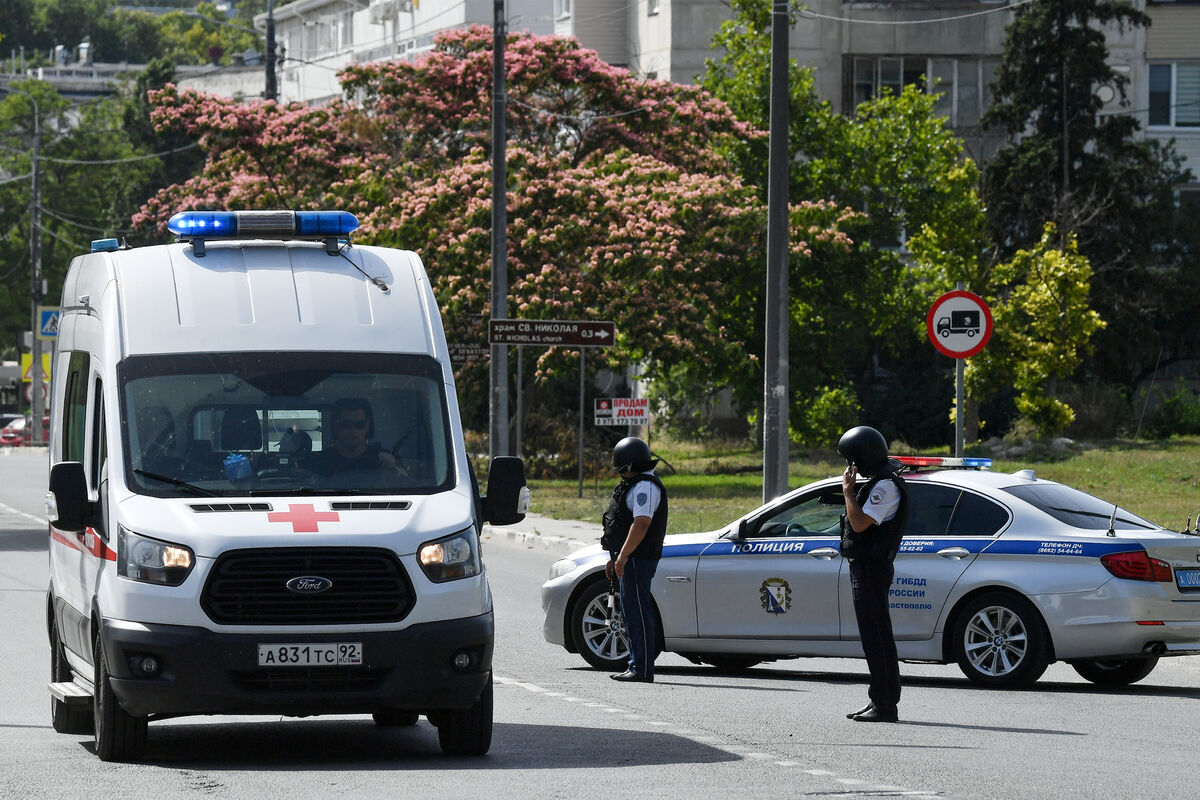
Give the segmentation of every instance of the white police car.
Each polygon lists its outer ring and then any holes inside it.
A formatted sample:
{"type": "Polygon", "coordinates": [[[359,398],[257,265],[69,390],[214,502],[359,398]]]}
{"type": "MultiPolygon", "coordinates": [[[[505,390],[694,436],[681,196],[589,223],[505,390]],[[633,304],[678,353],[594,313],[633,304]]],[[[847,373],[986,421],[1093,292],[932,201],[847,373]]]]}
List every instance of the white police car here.
{"type": "MultiPolygon", "coordinates": [[[[973,683],[996,687],[1023,687],[1034,683],[1052,661],[1068,661],[1084,678],[1104,686],[1128,685],[1149,675],[1160,657],[1200,653],[1200,536],[1166,530],[1123,509],[1062,484],[1037,478],[1031,469],[1008,474],[989,471],[990,459],[901,457],[910,496],[909,522],[895,566],[890,608],[900,659],[913,662],[956,663],[973,683]]],[[[652,588],[664,650],[724,669],[745,669],[764,661],[800,657],[862,657],[846,562],[839,553],[839,519],[844,510],[840,477],[797,488],[716,532],[669,536],[652,588]]],[[[545,638],[603,669],[624,669],[627,658],[619,607],[603,574],[607,555],[595,544],[555,563],[542,590],[545,638]]]]}

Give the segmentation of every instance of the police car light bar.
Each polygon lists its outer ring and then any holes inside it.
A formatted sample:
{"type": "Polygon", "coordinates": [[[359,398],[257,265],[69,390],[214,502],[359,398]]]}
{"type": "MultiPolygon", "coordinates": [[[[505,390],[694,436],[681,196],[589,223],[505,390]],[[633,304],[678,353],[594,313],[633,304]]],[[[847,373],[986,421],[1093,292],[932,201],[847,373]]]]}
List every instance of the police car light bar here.
{"type": "Polygon", "coordinates": [[[912,456],[893,456],[894,460],[906,466],[917,468],[922,467],[953,468],[991,468],[993,459],[984,457],[966,457],[962,458],[952,457],[912,456]]]}
{"type": "Polygon", "coordinates": [[[190,211],[174,214],[168,222],[168,229],[182,240],[250,238],[306,238],[327,239],[347,236],[360,226],[356,216],[346,211],[190,211]]]}

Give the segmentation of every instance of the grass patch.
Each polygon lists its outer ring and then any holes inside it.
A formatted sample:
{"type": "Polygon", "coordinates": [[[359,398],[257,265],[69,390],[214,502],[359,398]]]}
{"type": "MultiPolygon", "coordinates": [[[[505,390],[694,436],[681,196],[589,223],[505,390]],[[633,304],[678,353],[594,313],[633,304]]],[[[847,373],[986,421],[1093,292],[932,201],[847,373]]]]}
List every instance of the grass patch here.
{"type": "MultiPolygon", "coordinates": [[[[1040,478],[1059,481],[1119,505],[1162,526],[1179,531],[1190,514],[1194,522],[1200,508],[1200,437],[1180,437],[1160,442],[1107,441],[1071,456],[1052,460],[997,461],[992,470],[1000,473],[1032,468],[1040,478]]],[[[762,504],[762,453],[742,444],[653,442],[655,453],[664,459],[658,470],[670,495],[669,534],[718,529],[762,504]]],[[[587,476],[580,498],[579,480],[530,480],[534,512],[555,518],[598,522],[616,484],[615,474],[587,476]]],[[[840,474],[845,463],[833,453],[794,452],[789,469],[789,486],[795,488],[816,480],[840,474]]]]}

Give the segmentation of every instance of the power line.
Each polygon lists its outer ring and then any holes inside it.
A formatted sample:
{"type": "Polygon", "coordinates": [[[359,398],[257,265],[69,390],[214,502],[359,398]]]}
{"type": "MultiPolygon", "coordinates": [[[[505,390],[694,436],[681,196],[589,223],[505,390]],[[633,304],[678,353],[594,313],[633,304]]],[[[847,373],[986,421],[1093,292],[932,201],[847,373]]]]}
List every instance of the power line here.
{"type": "Polygon", "coordinates": [[[900,26],[934,24],[959,20],[997,13],[1006,12],[1018,7],[1034,2],[1034,0],[1019,0],[1010,4],[986,10],[953,16],[918,20],[878,20],[844,17],[821,14],[804,8],[798,10],[800,17],[821,19],[856,24],[885,25],[900,26]]]}
{"type": "Polygon", "coordinates": [[[198,143],[194,142],[171,150],[149,154],[118,159],[84,160],[59,158],[43,156],[39,160],[68,165],[114,165],[142,161],[162,157],[194,148],[199,147],[198,143]]]}

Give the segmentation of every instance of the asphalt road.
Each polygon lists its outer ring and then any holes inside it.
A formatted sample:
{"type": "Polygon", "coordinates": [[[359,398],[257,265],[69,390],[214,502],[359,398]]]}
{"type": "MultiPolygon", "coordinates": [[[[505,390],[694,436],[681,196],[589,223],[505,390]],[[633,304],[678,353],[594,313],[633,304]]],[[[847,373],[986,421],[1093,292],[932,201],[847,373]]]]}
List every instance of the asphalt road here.
{"type": "Polygon", "coordinates": [[[1143,683],[1117,693],[1097,690],[1064,665],[1054,665],[1030,692],[987,691],[971,688],[954,666],[901,665],[905,682],[900,725],[865,725],[845,720],[844,713],[864,704],[866,668],[856,660],[802,660],[762,666],[742,676],[723,675],[668,654],[661,659],[656,684],[620,685],[542,639],[538,590],[556,553],[491,536],[483,550],[496,603],[496,722],[491,754],[480,759],[441,756],[435,730],[424,720],[411,729],[378,729],[368,718],[187,718],[151,723],[147,759],[141,764],[105,764],[92,755],[90,737],[55,734],[49,724],[48,651],[45,629],[46,529],[41,510],[45,482],[44,451],[0,450],[0,798],[163,798],[424,797],[573,798],[582,796],[743,797],[1147,798],[1195,796],[1194,719],[1200,708],[1200,660],[1167,658],[1143,683]]]}

